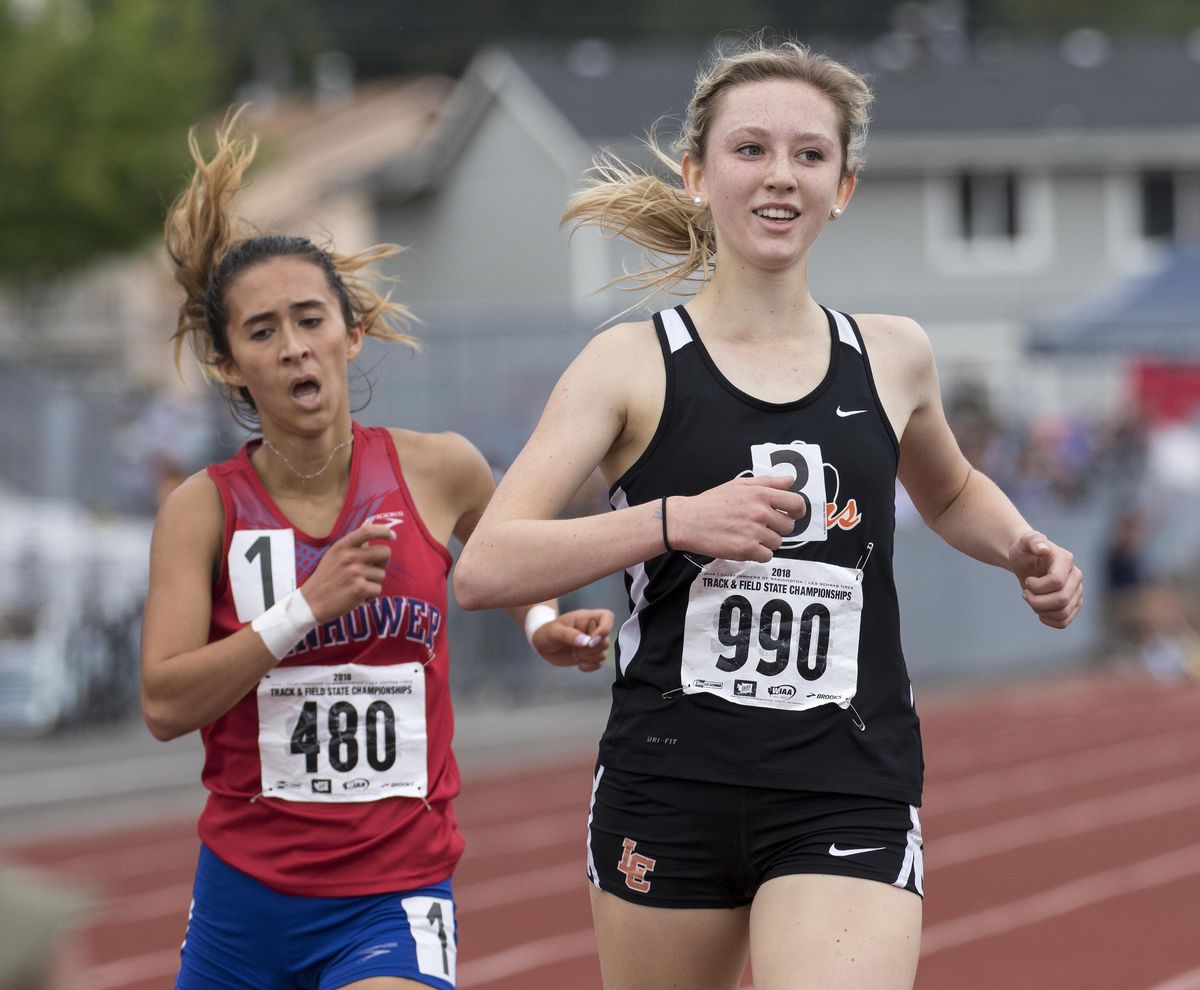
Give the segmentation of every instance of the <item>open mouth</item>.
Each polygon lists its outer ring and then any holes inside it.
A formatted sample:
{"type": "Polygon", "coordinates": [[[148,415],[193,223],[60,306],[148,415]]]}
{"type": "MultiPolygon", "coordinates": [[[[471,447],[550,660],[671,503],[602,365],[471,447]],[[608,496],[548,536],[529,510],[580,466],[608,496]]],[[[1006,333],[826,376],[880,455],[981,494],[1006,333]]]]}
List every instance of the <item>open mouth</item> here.
{"type": "Polygon", "coordinates": [[[765,219],[776,221],[788,221],[796,219],[799,215],[798,211],[781,207],[765,207],[753,210],[754,214],[765,219]]]}
{"type": "Polygon", "coordinates": [[[308,377],[297,380],[292,385],[290,391],[292,398],[305,407],[314,407],[319,403],[321,391],[320,383],[314,378],[308,377]]]}

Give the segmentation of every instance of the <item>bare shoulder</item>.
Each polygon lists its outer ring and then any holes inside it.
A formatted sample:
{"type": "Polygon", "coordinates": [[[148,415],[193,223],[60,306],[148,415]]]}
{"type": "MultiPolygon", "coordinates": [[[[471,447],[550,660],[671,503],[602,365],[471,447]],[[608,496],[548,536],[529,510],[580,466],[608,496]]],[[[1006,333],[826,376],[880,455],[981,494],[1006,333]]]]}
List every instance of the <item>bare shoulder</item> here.
{"type": "Polygon", "coordinates": [[[180,484],[163,500],[155,522],[153,540],[156,549],[167,550],[173,554],[182,553],[191,554],[199,552],[209,559],[215,559],[219,553],[224,529],[224,511],[217,486],[204,469],[190,476],[180,484]]]}
{"type": "Polygon", "coordinates": [[[160,507],[156,525],[171,525],[177,522],[204,525],[223,522],[223,510],[220,495],[216,485],[205,469],[191,475],[167,495],[160,507]]]}
{"type": "Polygon", "coordinates": [[[936,400],[939,390],[932,348],[928,336],[919,323],[907,317],[881,314],[855,315],[870,361],[872,373],[881,402],[897,436],[902,438],[914,412],[936,400]]]}
{"type": "Polygon", "coordinates": [[[932,348],[927,334],[918,322],[908,317],[884,314],[856,314],[855,318],[869,352],[887,358],[923,363],[932,356],[932,348]]]}
{"type": "Polygon", "coordinates": [[[632,348],[657,349],[657,338],[653,320],[640,320],[620,323],[606,329],[595,335],[588,345],[603,348],[614,347],[624,352],[632,348]]]}
{"type": "Polygon", "coordinates": [[[598,333],[590,340],[573,363],[572,368],[589,372],[636,371],[645,367],[649,358],[658,355],[657,340],[653,323],[649,320],[617,324],[598,333]]]}
{"type": "Polygon", "coordinates": [[[450,480],[460,480],[464,474],[471,474],[489,470],[487,460],[472,442],[460,434],[450,431],[433,433],[416,431],[403,428],[390,428],[389,432],[393,439],[406,475],[413,473],[445,475],[450,480]]]}
{"type": "Polygon", "coordinates": [[[405,477],[417,496],[423,491],[435,493],[436,497],[456,505],[461,501],[473,503],[481,490],[489,492],[493,486],[493,472],[486,458],[470,440],[455,432],[424,432],[392,427],[389,431],[394,441],[405,477]]]}
{"type": "Polygon", "coordinates": [[[480,451],[466,438],[455,432],[428,433],[393,427],[389,431],[395,443],[406,481],[420,515],[435,538],[445,545],[452,535],[464,540],[487,504],[495,487],[494,476],[490,465],[480,451]]]}

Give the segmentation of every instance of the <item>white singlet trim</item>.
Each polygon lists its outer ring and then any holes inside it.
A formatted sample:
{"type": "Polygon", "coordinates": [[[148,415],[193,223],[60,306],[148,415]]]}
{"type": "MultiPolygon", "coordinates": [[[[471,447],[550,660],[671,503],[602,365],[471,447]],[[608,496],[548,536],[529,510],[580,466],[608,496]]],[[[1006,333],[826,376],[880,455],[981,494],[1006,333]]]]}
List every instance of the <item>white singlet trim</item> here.
{"type": "Polygon", "coordinates": [[[839,338],[842,342],[852,347],[861,354],[861,348],[851,325],[847,317],[843,314],[839,312],[831,310],[838,332],[839,338]]]}
{"type": "MultiPolygon", "coordinates": [[[[640,613],[647,603],[644,593],[649,580],[644,564],[640,562],[627,569],[631,579],[630,595],[632,606],[630,615],[620,628],[618,636],[618,643],[620,659],[620,672],[624,674],[637,651],[641,641],[640,613]]],[[[624,489],[617,488],[609,501],[616,510],[630,507],[624,489]]]]}
{"type": "Polygon", "coordinates": [[[660,312],[671,353],[674,353],[692,341],[692,337],[686,325],[679,314],[675,309],[667,309],[660,312]]]}

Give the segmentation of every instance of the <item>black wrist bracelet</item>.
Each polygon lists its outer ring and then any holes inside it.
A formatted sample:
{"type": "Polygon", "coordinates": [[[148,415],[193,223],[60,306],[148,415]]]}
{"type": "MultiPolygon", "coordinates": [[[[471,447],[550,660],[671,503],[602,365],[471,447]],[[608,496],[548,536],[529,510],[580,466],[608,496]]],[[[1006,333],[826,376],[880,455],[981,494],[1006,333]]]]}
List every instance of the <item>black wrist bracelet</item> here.
{"type": "Polygon", "coordinates": [[[661,500],[661,518],[663,542],[666,551],[671,553],[675,549],[669,542],[667,526],[667,500],[668,496],[663,496],[661,500]]]}

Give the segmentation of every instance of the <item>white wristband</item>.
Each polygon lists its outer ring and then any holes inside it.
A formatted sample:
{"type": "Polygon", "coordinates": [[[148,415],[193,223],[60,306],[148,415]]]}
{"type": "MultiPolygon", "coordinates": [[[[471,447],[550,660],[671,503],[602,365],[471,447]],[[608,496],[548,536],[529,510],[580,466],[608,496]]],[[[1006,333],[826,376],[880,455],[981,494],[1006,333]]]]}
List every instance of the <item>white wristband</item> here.
{"type": "Polygon", "coordinates": [[[558,616],[557,610],[551,606],[544,604],[538,604],[531,607],[526,614],[524,622],[525,635],[531,646],[533,645],[533,637],[537,630],[547,623],[555,620],[558,616]]]}
{"type": "Polygon", "coordinates": [[[260,635],[271,654],[278,660],[282,660],[318,623],[301,591],[297,588],[277,602],[272,607],[252,621],[251,626],[260,635]]]}

